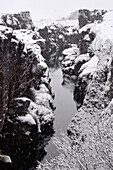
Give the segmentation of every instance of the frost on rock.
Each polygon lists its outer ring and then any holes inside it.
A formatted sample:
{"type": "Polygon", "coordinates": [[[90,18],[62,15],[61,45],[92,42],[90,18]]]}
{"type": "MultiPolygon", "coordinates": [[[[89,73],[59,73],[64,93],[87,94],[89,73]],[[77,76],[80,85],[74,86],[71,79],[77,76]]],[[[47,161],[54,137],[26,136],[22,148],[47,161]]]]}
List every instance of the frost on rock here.
{"type": "MultiPolygon", "coordinates": [[[[29,101],[29,106],[27,110],[28,113],[24,116],[19,116],[15,118],[22,123],[26,123],[30,125],[36,125],[38,128],[38,132],[41,132],[41,128],[42,124],[44,124],[52,122],[54,120],[54,116],[51,106],[50,108],[50,103],[52,104],[53,101],[51,96],[48,91],[49,90],[45,87],[46,86],[42,84],[40,90],[36,90],[33,88],[31,88],[31,90],[34,96],[34,100],[36,101],[33,101],[25,97],[17,98],[14,100],[18,101],[22,101],[24,102],[29,101]]],[[[19,102],[18,103],[19,105],[19,102]]]]}
{"type": "MultiPolygon", "coordinates": [[[[34,25],[30,27],[29,12],[25,12],[15,16],[11,15],[6,15],[6,26],[0,25],[1,48],[3,48],[1,61],[4,61],[4,64],[0,68],[2,72],[3,76],[3,80],[0,81],[0,87],[3,85],[4,94],[6,94],[4,102],[6,107],[6,112],[8,109],[8,114],[5,121],[5,114],[3,114],[5,122],[4,128],[7,133],[11,133],[13,141],[14,143],[18,132],[22,136],[16,140],[20,140],[20,138],[24,138],[24,134],[29,130],[31,134],[34,128],[38,132],[44,131],[45,126],[49,126],[50,129],[53,129],[52,124],[54,119],[53,106],[53,102],[51,88],[49,82],[49,69],[47,65],[43,56],[43,52],[45,43],[45,39],[40,36],[38,32],[34,31],[30,28],[34,25]],[[18,25],[20,23],[21,17],[27,17],[22,19],[26,20],[25,28],[20,29],[22,25],[18,25]],[[11,26],[11,28],[9,27],[14,21],[14,25],[11,26]],[[16,27],[16,23],[18,26],[19,28],[16,27]],[[26,18],[29,17],[28,20],[26,18]]],[[[4,124],[3,118],[2,121],[4,124]]],[[[32,24],[32,20],[31,23],[32,24]]]]}
{"type": "Polygon", "coordinates": [[[72,47],[64,50],[62,53],[62,54],[67,56],[68,55],[78,55],[79,54],[79,50],[76,45],[72,47]]]}
{"type": "Polygon", "coordinates": [[[79,33],[85,32],[89,29],[93,27],[92,26],[96,25],[96,23],[90,23],[92,24],[88,24],[83,27],[80,29],[79,28],[79,33]]]}
{"type": "Polygon", "coordinates": [[[80,72],[81,72],[79,75],[80,78],[84,76],[86,76],[90,74],[92,76],[97,69],[98,64],[99,60],[100,59],[96,56],[93,56],[89,61],[82,65],[79,71],[80,72]]]}
{"type": "MultiPolygon", "coordinates": [[[[113,137],[108,133],[110,132],[111,134],[112,128],[112,123],[113,119],[112,112],[113,100],[112,102],[113,95],[112,91],[113,89],[112,85],[113,81],[112,82],[113,66],[113,38],[112,34],[113,30],[113,23],[111,18],[113,18],[113,11],[109,11],[111,12],[106,13],[101,23],[96,23],[86,26],[84,27],[86,28],[81,28],[80,33],[90,27],[89,34],[94,32],[95,36],[95,37],[93,41],[92,41],[90,45],[90,49],[93,53],[93,57],[91,55],[87,62],[87,58],[85,64],[83,63],[79,69],[79,77],[78,77],[80,80],[77,85],[77,90],[83,87],[84,80],[86,83],[85,86],[85,94],[82,106],[78,111],[69,126],[68,131],[71,137],[79,139],[81,142],[85,140],[92,133],[92,129],[97,127],[98,126],[99,126],[102,134],[106,133],[105,134],[106,138],[107,141],[107,135],[109,136],[108,138],[113,137]],[[90,74],[92,77],[86,76],[90,74]],[[85,80],[84,79],[85,76],[85,80]]],[[[77,63],[80,56],[79,56],[75,59],[77,63]]],[[[80,96],[80,92],[82,91],[79,91],[79,98],[80,96]]]]}
{"type": "Polygon", "coordinates": [[[78,63],[83,62],[85,61],[86,63],[89,59],[90,61],[89,53],[84,54],[78,55],[76,59],[75,60],[75,67],[78,63]]]}
{"type": "Polygon", "coordinates": [[[73,44],[71,48],[65,49],[62,53],[64,56],[65,54],[65,57],[63,61],[62,62],[62,69],[63,73],[73,75],[74,73],[75,60],[79,54],[79,47],[78,49],[77,44],[73,44]]]}
{"type": "Polygon", "coordinates": [[[32,116],[29,114],[28,114],[24,116],[18,116],[16,119],[20,121],[22,123],[28,123],[30,125],[36,125],[36,123],[32,116]]]}
{"type": "Polygon", "coordinates": [[[8,39],[7,36],[8,34],[12,34],[13,31],[12,28],[1,25],[0,26],[0,37],[3,39],[8,39]]]}
{"type": "Polygon", "coordinates": [[[87,33],[83,39],[90,42],[90,38],[88,34],[87,33]]]}
{"type": "MultiPolygon", "coordinates": [[[[48,68],[46,62],[45,64],[45,60],[41,54],[41,48],[39,45],[39,39],[37,38],[35,41],[33,38],[34,32],[30,30],[15,30],[13,34],[21,41],[25,44],[24,51],[25,53],[29,53],[29,52],[35,56],[35,61],[37,61],[38,62],[33,62],[31,71],[32,73],[33,74],[37,76],[41,76],[40,79],[41,77],[42,84],[39,85],[39,90],[33,87],[30,88],[31,92],[32,93],[34,97],[34,101],[31,101],[29,98],[30,104],[28,110],[30,115],[32,116],[31,122],[32,125],[35,122],[36,125],[41,126],[41,124],[44,124],[48,122],[52,122],[54,118],[54,117],[51,106],[49,105],[52,105],[53,101],[48,88],[44,85],[49,83],[48,80],[49,79],[48,72],[48,68]],[[46,84],[43,84],[44,83],[46,84]],[[34,122],[33,121],[34,119],[34,122]]],[[[29,122],[30,125],[30,123],[28,115],[27,115],[23,117],[18,117],[18,121],[19,120],[22,122],[29,122]]],[[[23,100],[22,97],[21,100],[23,100]]],[[[38,35],[36,36],[38,37],[38,35]]]]}
{"type": "Polygon", "coordinates": [[[42,85],[40,88],[40,90],[38,91],[33,88],[31,88],[31,90],[33,93],[35,97],[35,103],[37,104],[38,114],[41,115],[42,119],[42,123],[46,123],[44,121],[48,122],[54,119],[54,116],[52,110],[50,106],[53,102],[53,100],[51,96],[48,91],[48,89],[44,86],[46,85],[42,85]],[[47,118],[48,116],[48,120],[47,118]]]}

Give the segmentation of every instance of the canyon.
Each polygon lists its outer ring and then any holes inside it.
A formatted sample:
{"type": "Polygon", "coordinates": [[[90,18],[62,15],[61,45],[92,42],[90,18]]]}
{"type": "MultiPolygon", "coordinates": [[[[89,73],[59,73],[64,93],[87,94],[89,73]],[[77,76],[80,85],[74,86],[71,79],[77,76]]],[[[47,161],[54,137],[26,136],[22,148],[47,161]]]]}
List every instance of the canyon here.
{"type": "Polygon", "coordinates": [[[0,167],[18,170],[25,169],[43,169],[47,168],[52,169],[74,169],[78,170],[83,169],[112,170],[113,154],[112,150],[113,146],[112,137],[112,117],[113,93],[112,86],[113,42],[112,34],[113,30],[113,24],[112,19],[113,15],[113,11],[99,10],[90,11],[85,9],[78,11],[78,21],[79,25],[72,25],[64,26],[56,24],[51,24],[42,28],[35,27],[30,16],[30,12],[22,12],[18,14],[5,14],[1,16],[0,23],[0,97],[0,167]],[[51,159],[49,164],[41,163],[40,162],[46,154],[45,147],[55,133],[56,129],[54,129],[55,111],[54,101],[55,95],[52,90],[51,75],[50,70],[59,70],[59,67],[62,72],[62,86],[70,86],[77,109],[72,114],[68,110],[65,115],[71,114],[72,117],[69,118],[69,124],[67,128],[67,133],[59,140],[55,137],[54,142],[58,148],[60,152],[56,159],[51,159]]]}

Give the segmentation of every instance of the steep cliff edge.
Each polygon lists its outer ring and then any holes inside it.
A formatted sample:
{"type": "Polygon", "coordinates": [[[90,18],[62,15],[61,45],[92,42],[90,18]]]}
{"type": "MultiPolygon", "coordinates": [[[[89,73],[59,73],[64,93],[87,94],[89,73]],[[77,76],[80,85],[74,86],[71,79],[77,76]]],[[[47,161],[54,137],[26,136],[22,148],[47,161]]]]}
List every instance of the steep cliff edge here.
{"type": "MultiPolygon", "coordinates": [[[[53,99],[50,84],[49,74],[49,70],[42,55],[42,44],[44,47],[44,41],[36,32],[31,30],[32,26],[32,21],[31,25],[25,22],[27,29],[22,29],[14,30],[13,28],[2,25],[0,25],[0,144],[1,142],[0,149],[7,154],[8,146],[20,145],[33,143],[33,142],[38,140],[39,148],[43,149],[50,137],[53,133],[53,122],[54,118],[53,107],[54,109],[53,103],[53,99]],[[3,148],[6,148],[5,152],[3,148]]],[[[17,14],[19,20],[23,16],[17,14]]]]}
{"type": "MultiPolygon", "coordinates": [[[[97,163],[97,170],[99,166],[100,166],[100,169],[111,169],[113,165],[112,164],[112,160],[113,156],[112,151],[113,144],[112,139],[112,124],[113,118],[112,114],[113,96],[113,58],[113,23],[112,19],[113,15],[113,11],[109,11],[104,15],[103,22],[99,23],[95,23],[90,27],[88,37],[92,33],[96,35],[90,46],[90,50],[93,54],[87,62],[80,67],[78,74],[79,81],[78,86],[80,90],[82,86],[85,82],[85,94],[82,106],[78,111],[72,121],[68,129],[69,136],[77,142],[79,141],[84,150],[85,155],[87,150],[93,154],[94,164],[96,160],[96,155],[101,164],[101,166],[97,163]],[[106,153],[106,159],[104,159],[104,153],[106,153]],[[109,163],[105,160],[108,159],[109,163]],[[90,144],[92,148],[89,147],[90,144]]],[[[80,32],[85,31],[86,27],[81,28],[80,32]]],[[[89,155],[86,159],[87,164],[88,163],[89,155]]],[[[92,163],[91,168],[94,168],[94,165],[92,163]]]]}

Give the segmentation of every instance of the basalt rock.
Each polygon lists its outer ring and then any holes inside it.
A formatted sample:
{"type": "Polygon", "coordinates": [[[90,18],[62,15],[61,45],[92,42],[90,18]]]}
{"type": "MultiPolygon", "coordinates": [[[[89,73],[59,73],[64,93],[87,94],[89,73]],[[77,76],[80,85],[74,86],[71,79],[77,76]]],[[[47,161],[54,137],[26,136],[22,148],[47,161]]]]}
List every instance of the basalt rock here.
{"type": "Polygon", "coordinates": [[[106,10],[98,10],[96,9],[92,11],[90,11],[87,9],[81,9],[78,11],[79,15],[78,13],[79,26],[80,28],[86,25],[86,24],[93,23],[95,21],[102,21],[103,20],[103,16],[106,12],[106,10]]]}
{"type": "MultiPolygon", "coordinates": [[[[11,148],[14,146],[18,150],[21,145],[24,149],[24,146],[29,145],[30,148],[34,149],[38,140],[40,143],[38,143],[39,150],[43,149],[47,142],[54,133],[53,128],[53,122],[54,118],[53,109],[54,108],[51,88],[50,86],[48,68],[42,55],[44,46],[44,44],[40,36],[38,36],[36,32],[31,30],[33,25],[32,26],[32,21],[29,21],[29,12],[25,13],[15,14],[21,24],[17,24],[17,26],[22,26],[17,28],[11,23],[12,28],[0,24],[0,149],[3,151],[1,152],[10,155],[11,148]],[[41,140],[43,144],[40,146],[41,140]],[[21,29],[18,28],[26,28],[28,29],[21,29]],[[25,22],[25,27],[23,25],[25,22]],[[19,29],[19,30],[13,30],[15,29],[19,29]],[[48,131],[45,130],[48,129],[48,131]]],[[[14,153],[11,157],[15,160],[14,153]]]]}
{"type": "Polygon", "coordinates": [[[79,26],[81,29],[79,31],[79,44],[80,54],[84,54],[90,51],[88,50],[90,49],[88,49],[91,43],[94,39],[95,38],[95,34],[94,33],[90,33],[90,28],[91,28],[90,24],[96,22],[94,21],[98,22],[102,22],[104,14],[108,11],[102,10],[98,10],[90,11],[86,9],[81,10],[83,9],[79,10],[79,16],[78,18],[79,22],[79,26]],[[86,24],[86,29],[83,29],[82,26],[83,28],[86,24]],[[88,23],[89,25],[89,26],[87,25],[88,23]]]}
{"type": "MultiPolygon", "coordinates": [[[[52,102],[49,100],[52,100],[51,94],[51,90],[49,86],[49,81],[48,76],[44,75],[47,71],[47,67],[45,63],[45,66],[41,65],[41,61],[42,63],[45,62],[37,58],[38,53],[35,54],[33,50],[32,49],[32,44],[27,51],[28,52],[24,52],[24,48],[25,44],[20,41],[17,40],[17,37],[15,37],[13,31],[11,34],[10,32],[10,37],[8,37],[9,35],[3,39],[2,38],[1,49],[2,47],[1,56],[1,62],[2,60],[1,71],[0,83],[1,87],[1,109],[0,107],[1,112],[0,116],[1,120],[1,124],[0,124],[3,135],[4,133],[9,131],[9,135],[10,134],[12,130],[14,132],[13,136],[19,131],[18,126],[18,122],[16,118],[19,116],[25,116],[29,111],[31,115],[32,110],[28,111],[29,106],[33,111],[35,105],[37,106],[36,102],[37,102],[36,98],[34,94],[33,90],[35,90],[39,96],[38,103],[40,103],[40,95],[43,94],[47,95],[48,105],[49,106],[43,105],[44,108],[48,107],[48,111],[46,110],[49,114],[51,114],[51,110],[52,102]],[[46,82],[44,82],[44,78],[46,78],[46,82]],[[13,128],[14,124],[15,126],[14,130],[13,128]],[[42,91],[44,88],[45,92],[42,91]],[[49,110],[50,107],[50,112],[49,110]],[[5,120],[5,125],[4,123],[5,120]],[[15,128],[15,132],[14,131],[15,128]]],[[[36,122],[34,124],[38,126],[37,123],[38,120],[40,116],[38,116],[38,107],[36,111],[35,110],[36,117],[36,119],[34,115],[34,118],[36,122]]],[[[36,49],[40,51],[40,48],[38,44],[35,46],[39,49],[36,49]]],[[[24,135],[25,130],[23,127],[24,130],[22,130],[24,135]]],[[[47,119],[46,122],[48,122],[47,119]]],[[[51,117],[50,120],[51,122],[51,117]]],[[[25,126],[26,127],[26,123],[25,126]]]]}
{"type": "Polygon", "coordinates": [[[71,26],[65,26],[58,24],[52,24],[49,26],[47,26],[42,29],[40,29],[38,30],[41,36],[46,40],[45,43],[44,57],[46,58],[48,65],[50,65],[52,67],[56,65],[57,68],[58,66],[59,57],[63,56],[62,55],[62,51],[67,48],[71,47],[71,43],[72,44],[78,43],[79,36],[77,30],[78,29],[71,26]]]}
{"type": "Polygon", "coordinates": [[[35,27],[33,23],[31,18],[30,13],[29,11],[24,11],[26,12],[21,12],[17,14],[5,14],[1,16],[1,23],[2,25],[10,27],[14,29],[29,29],[34,30],[35,27]]]}
{"type": "MultiPolygon", "coordinates": [[[[80,68],[82,72],[79,72],[78,79],[78,90],[76,87],[75,99],[77,95],[78,96],[81,97],[81,92],[84,99],[81,105],[73,119],[68,129],[68,133],[71,138],[76,139],[82,142],[85,142],[85,138],[89,140],[91,134],[96,127],[100,128],[101,133],[105,133],[106,136],[107,134],[104,129],[107,129],[111,135],[112,127],[110,126],[112,119],[112,100],[113,96],[112,89],[113,79],[112,81],[113,66],[112,68],[113,62],[113,49],[112,47],[113,43],[110,35],[109,37],[107,32],[103,32],[106,30],[111,30],[111,28],[112,22],[107,23],[105,19],[100,25],[99,29],[100,33],[94,28],[98,28],[98,24],[94,26],[93,24],[92,27],[92,31],[95,30],[95,38],[90,47],[92,47],[92,51],[95,55],[91,57],[89,61],[82,65],[84,65],[84,66],[80,68]],[[89,66],[90,61],[95,58],[97,60],[97,64],[96,64],[93,69],[93,64],[95,64],[96,62],[92,62],[92,65],[89,66]],[[107,39],[104,34],[105,34],[106,33],[107,37],[107,39]]],[[[97,131],[93,133],[100,133],[97,131]]],[[[108,15],[112,15],[112,12],[111,14],[108,15]]]]}

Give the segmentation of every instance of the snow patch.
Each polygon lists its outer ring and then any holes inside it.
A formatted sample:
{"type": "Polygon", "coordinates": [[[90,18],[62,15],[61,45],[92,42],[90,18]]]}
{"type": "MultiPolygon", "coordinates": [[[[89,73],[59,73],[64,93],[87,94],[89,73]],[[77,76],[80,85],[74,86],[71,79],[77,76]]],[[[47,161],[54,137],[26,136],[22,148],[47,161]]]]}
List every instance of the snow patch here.
{"type": "Polygon", "coordinates": [[[66,49],[61,53],[64,55],[78,55],[79,53],[79,49],[75,46],[72,47],[67,49],[66,49]]]}
{"type": "Polygon", "coordinates": [[[16,119],[20,121],[22,123],[26,123],[30,125],[36,125],[36,123],[32,116],[29,114],[28,114],[24,116],[18,116],[16,119]]]}
{"type": "Polygon", "coordinates": [[[93,26],[97,24],[96,21],[95,23],[91,23],[86,25],[80,29],[79,30],[80,35],[82,32],[86,32],[87,30],[92,28],[93,26]]]}
{"type": "Polygon", "coordinates": [[[77,57],[75,60],[75,65],[79,63],[79,62],[88,61],[90,60],[89,53],[85,53],[87,54],[82,54],[78,56],[77,57]]]}
{"type": "Polygon", "coordinates": [[[82,65],[79,71],[80,72],[81,72],[79,75],[80,78],[89,74],[93,75],[96,70],[97,70],[97,66],[99,61],[99,59],[96,55],[92,57],[89,61],[82,65]]]}

